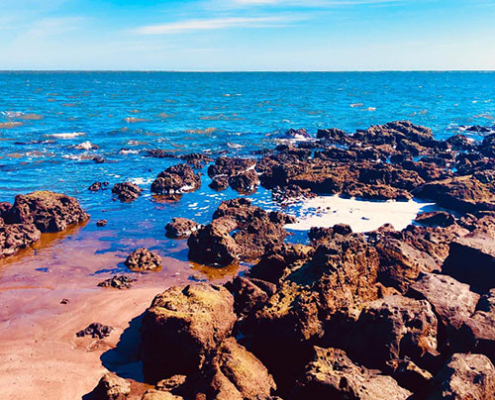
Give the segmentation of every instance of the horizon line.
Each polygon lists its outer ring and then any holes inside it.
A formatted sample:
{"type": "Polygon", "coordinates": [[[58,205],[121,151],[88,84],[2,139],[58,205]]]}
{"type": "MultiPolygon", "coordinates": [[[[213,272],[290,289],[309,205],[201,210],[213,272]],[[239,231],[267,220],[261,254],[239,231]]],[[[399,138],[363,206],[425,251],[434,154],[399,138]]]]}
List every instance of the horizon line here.
{"type": "Polygon", "coordinates": [[[90,69],[0,69],[0,73],[25,72],[46,72],[50,73],[59,72],[130,72],[153,73],[377,73],[396,72],[400,73],[415,72],[484,72],[491,73],[495,72],[495,69],[392,69],[370,70],[363,70],[359,69],[355,70],[186,70],[162,69],[90,69]]]}

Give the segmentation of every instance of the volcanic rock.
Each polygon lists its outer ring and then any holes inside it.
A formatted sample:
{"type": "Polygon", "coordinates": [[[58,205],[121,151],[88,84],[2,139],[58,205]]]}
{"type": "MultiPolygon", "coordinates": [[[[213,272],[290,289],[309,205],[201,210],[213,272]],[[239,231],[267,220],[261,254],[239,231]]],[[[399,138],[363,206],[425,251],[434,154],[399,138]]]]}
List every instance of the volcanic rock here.
{"type": "Polygon", "coordinates": [[[113,373],[106,373],[100,380],[98,384],[95,388],[91,394],[91,399],[96,400],[126,400],[131,391],[131,386],[129,382],[113,373]]]}
{"type": "Polygon", "coordinates": [[[113,194],[117,195],[120,201],[130,201],[134,200],[138,198],[142,192],[142,189],[137,185],[130,182],[126,182],[122,183],[118,183],[113,186],[112,191],[113,194]]]}
{"type": "Polygon", "coordinates": [[[165,228],[166,230],[166,235],[171,238],[183,239],[188,238],[191,234],[199,229],[201,225],[191,220],[184,218],[173,218],[172,222],[168,223],[165,228]]]}
{"type": "Polygon", "coordinates": [[[151,192],[162,195],[167,195],[179,193],[190,192],[198,189],[201,185],[201,178],[199,173],[195,174],[192,168],[187,164],[178,164],[168,168],[159,174],[156,180],[151,184],[151,192]]]}
{"type": "Polygon", "coordinates": [[[129,255],[124,263],[130,270],[135,271],[141,271],[156,270],[161,267],[161,257],[145,248],[139,248],[133,252],[129,255]]]}

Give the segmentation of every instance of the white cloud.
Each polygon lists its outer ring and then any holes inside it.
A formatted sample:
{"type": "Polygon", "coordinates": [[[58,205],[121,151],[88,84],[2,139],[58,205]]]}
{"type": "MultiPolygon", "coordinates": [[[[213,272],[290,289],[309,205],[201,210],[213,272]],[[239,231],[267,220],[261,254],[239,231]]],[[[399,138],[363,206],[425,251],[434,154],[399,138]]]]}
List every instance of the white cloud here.
{"type": "Polygon", "coordinates": [[[206,19],[194,19],[155,25],[144,26],[136,29],[136,32],[143,35],[153,35],[174,34],[188,31],[207,30],[213,30],[229,28],[237,28],[242,27],[246,28],[265,27],[278,27],[286,25],[287,23],[302,19],[294,16],[277,16],[275,17],[237,17],[206,19]]]}

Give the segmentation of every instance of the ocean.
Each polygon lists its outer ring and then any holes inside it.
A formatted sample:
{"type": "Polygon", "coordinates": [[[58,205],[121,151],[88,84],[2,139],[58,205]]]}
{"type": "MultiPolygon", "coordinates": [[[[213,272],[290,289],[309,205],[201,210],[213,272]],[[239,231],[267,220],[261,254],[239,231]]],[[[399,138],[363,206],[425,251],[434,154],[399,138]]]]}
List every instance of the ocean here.
{"type": "MultiPolygon", "coordinates": [[[[164,237],[164,226],[174,217],[187,217],[206,224],[221,200],[239,196],[232,189],[217,193],[208,187],[210,180],[205,173],[201,189],[173,203],[159,201],[150,194],[150,185],[159,172],[179,161],[146,157],[146,149],[161,149],[181,154],[192,152],[209,152],[214,156],[221,154],[247,156],[260,149],[273,147],[288,128],[305,128],[314,136],[317,129],[335,127],[351,132],[395,120],[408,120],[431,128],[436,138],[443,139],[463,131],[469,125],[493,126],[495,122],[495,72],[389,72],[367,73],[186,73],[164,72],[1,72],[0,80],[0,201],[13,201],[15,194],[38,190],[52,190],[76,197],[92,217],[92,221],[76,235],[76,239],[98,232],[100,240],[108,243],[108,251],[133,251],[136,241],[153,238],[161,250],[171,250],[184,245],[164,237]],[[134,181],[144,189],[144,195],[132,203],[113,202],[110,190],[94,193],[87,190],[94,181],[108,181],[112,185],[126,180],[134,181]],[[104,218],[109,221],[106,228],[96,228],[95,221],[104,218]],[[94,163],[94,156],[104,157],[106,163],[94,163]],[[91,144],[99,147],[92,150],[91,144]]],[[[266,209],[278,209],[267,190],[261,188],[249,198],[266,209]]],[[[178,251],[178,259],[187,259],[186,250],[178,251]]],[[[466,132],[475,138],[480,138],[479,134],[466,132]]]]}

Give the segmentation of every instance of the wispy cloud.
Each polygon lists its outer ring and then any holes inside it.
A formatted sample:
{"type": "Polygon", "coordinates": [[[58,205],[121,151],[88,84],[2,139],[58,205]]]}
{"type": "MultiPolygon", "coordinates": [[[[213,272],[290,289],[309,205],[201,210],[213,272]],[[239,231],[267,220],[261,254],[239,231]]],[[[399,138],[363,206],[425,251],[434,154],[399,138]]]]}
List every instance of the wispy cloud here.
{"type": "Polygon", "coordinates": [[[278,27],[285,26],[290,23],[303,18],[289,14],[284,16],[260,17],[235,17],[207,19],[194,19],[155,25],[149,25],[140,27],[134,30],[139,34],[144,35],[160,35],[181,33],[189,31],[212,30],[231,28],[241,28],[278,27]]]}
{"type": "Polygon", "coordinates": [[[343,6],[374,5],[395,4],[404,3],[406,0],[209,0],[210,5],[214,7],[233,8],[242,8],[252,6],[278,6],[289,7],[312,8],[318,7],[323,8],[329,8],[343,6]]]}

